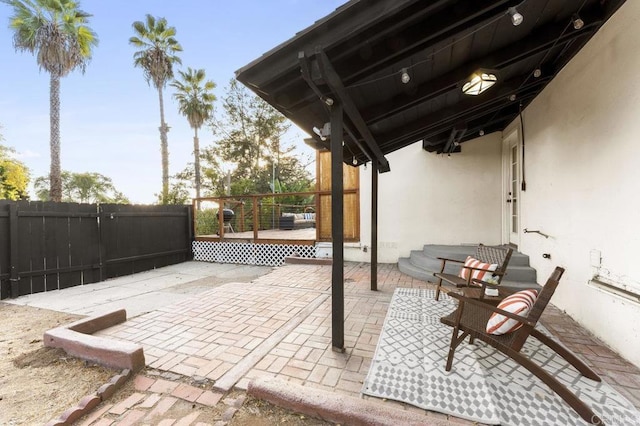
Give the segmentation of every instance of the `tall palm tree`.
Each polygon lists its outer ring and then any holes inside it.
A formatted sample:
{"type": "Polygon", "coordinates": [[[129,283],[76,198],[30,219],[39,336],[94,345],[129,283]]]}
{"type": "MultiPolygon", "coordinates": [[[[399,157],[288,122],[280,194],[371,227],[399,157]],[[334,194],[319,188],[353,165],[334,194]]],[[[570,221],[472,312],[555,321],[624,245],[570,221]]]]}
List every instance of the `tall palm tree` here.
{"type": "Polygon", "coordinates": [[[26,51],[35,55],[39,67],[50,74],[50,196],[53,201],[61,201],[62,191],[60,156],[60,79],[77,68],[84,72],[91,57],[92,48],[98,44],[98,38],[91,28],[87,26],[90,15],[79,9],[80,5],[79,1],[69,0],[0,0],[14,9],[14,13],[10,20],[10,28],[14,30],[14,47],[19,51],[26,51]]]}
{"type": "Polygon", "coordinates": [[[196,198],[200,198],[200,155],[198,133],[199,128],[211,117],[213,110],[213,103],[216,99],[215,95],[211,92],[217,85],[211,80],[204,81],[206,77],[204,68],[195,70],[189,67],[186,72],[179,71],[181,81],[175,80],[170,85],[175,88],[174,98],[178,101],[180,113],[186,117],[192,129],[194,129],[194,161],[196,198]]]}
{"type": "Polygon", "coordinates": [[[160,119],[161,123],[159,128],[161,144],[162,170],[162,195],[163,203],[167,202],[169,191],[169,177],[168,140],[167,135],[169,128],[165,121],[163,99],[163,89],[174,76],[173,69],[174,64],[181,64],[181,59],[175,54],[184,50],[174,37],[176,33],[175,27],[169,27],[165,18],[156,18],[147,13],[145,22],[135,21],[132,26],[136,34],[128,40],[130,44],[140,49],[134,53],[134,66],[142,68],[146,81],[158,90],[160,109],[160,119]]]}

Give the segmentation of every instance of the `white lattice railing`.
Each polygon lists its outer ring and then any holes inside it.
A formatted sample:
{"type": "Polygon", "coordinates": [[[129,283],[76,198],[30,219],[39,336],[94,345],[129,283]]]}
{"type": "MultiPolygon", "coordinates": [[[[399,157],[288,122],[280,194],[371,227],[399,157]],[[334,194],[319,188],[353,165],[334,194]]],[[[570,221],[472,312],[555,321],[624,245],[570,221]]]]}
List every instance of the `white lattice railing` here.
{"type": "Polygon", "coordinates": [[[200,241],[194,241],[192,245],[193,250],[194,260],[222,263],[228,263],[252,265],[275,266],[283,265],[285,257],[294,255],[305,258],[316,258],[316,247],[312,245],[280,244],[265,244],[243,243],[200,241]]]}

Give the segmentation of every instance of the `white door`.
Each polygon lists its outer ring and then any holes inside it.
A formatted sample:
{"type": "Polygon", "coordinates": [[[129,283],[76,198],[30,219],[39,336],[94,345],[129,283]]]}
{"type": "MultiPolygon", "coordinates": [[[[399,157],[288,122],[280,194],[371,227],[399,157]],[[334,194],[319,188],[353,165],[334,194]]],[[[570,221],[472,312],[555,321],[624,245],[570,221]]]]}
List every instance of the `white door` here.
{"type": "Polygon", "coordinates": [[[520,219],[519,215],[520,179],[520,163],[519,134],[517,129],[507,135],[503,142],[503,183],[504,192],[503,196],[504,208],[503,216],[504,218],[505,242],[517,246],[519,243],[519,237],[520,219]]]}

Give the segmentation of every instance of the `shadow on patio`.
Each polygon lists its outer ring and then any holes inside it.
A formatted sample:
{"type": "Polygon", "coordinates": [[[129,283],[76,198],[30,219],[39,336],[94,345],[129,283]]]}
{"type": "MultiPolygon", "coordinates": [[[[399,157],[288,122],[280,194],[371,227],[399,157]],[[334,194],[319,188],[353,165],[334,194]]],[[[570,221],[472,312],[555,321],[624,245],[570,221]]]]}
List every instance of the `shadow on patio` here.
{"type": "MultiPolygon", "coordinates": [[[[334,353],[331,348],[331,266],[286,265],[249,283],[229,283],[201,294],[196,298],[186,300],[131,319],[121,325],[105,330],[100,334],[143,344],[148,367],[211,382],[215,390],[223,393],[234,388],[245,389],[253,378],[272,377],[305,386],[358,397],[371,362],[393,292],[397,288],[429,288],[430,284],[412,278],[398,271],[397,265],[381,265],[379,271],[379,292],[371,292],[367,264],[346,263],[345,268],[345,353],[334,353]]],[[[605,347],[560,311],[552,307],[543,316],[543,324],[575,352],[583,356],[603,378],[636,406],[640,406],[640,371],[605,347]]],[[[424,415],[424,419],[466,421],[393,401],[364,397],[377,403],[424,415]]]]}

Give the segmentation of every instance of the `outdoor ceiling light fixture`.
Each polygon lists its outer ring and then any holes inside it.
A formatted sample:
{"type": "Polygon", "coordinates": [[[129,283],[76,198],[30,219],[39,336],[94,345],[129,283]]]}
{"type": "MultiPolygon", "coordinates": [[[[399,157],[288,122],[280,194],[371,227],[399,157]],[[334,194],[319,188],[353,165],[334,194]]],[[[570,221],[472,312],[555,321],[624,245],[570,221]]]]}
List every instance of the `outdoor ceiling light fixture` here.
{"type": "Polygon", "coordinates": [[[508,14],[510,15],[512,24],[515,26],[519,26],[523,21],[523,15],[517,11],[516,7],[510,7],[508,10],[508,14]]]}
{"type": "Polygon", "coordinates": [[[472,74],[465,82],[462,88],[462,92],[467,95],[475,96],[479,95],[494,85],[497,81],[497,77],[494,72],[487,70],[483,70],[481,69],[472,74]]]}
{"type": "Polygon", "coordinates": [[[401,73],[401,80],[403,84],[406,84],[410,82],[411,78],[407,70],[407,68],[402,68],[401,73]]]}

